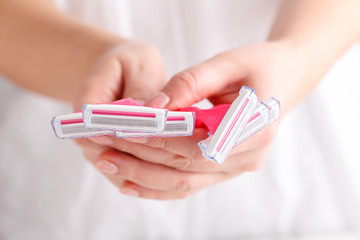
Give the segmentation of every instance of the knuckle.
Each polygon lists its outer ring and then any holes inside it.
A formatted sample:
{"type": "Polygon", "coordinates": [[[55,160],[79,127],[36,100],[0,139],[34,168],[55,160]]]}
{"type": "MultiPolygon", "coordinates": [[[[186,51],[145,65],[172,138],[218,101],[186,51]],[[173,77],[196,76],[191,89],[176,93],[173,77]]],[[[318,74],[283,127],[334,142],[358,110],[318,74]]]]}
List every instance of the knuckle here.
{"type": "Polygon", "coordinates": [[[178,178],[175,183],[174,187],[174,191],[177,192],[186,192],[190,190],[190,182],[189,177],[185,176],[182,176],[178,178]]]}
{"type": "Polygon", "coordinates": [[[191,150],[190,157],[193,161],[194,160],[202,160],[204,158],[201,151],[197,146],[196,149],[195,148],[192,152],[191,150]]]}
{"type": "Polygon", "coordinates": [[[173,77],[174,81],[176,81],[180,84],[185,86],[190,93],[193,92],[198,92],[197,83],[197,79],[195,74],[190,70],[186,70],[177,74],[173,77]]]}
{"type": "Polygon", "coordinates": [[[166,149],[167,145],[168,147],[167,139],[165,138],[150,138],[148,144],[153,147],[155,148],[166,149]]]}
{"type": "Polygon", "coordinates": [[[187,170],[191,168],[192,166],[192,159],[187,158],[179,156],[175,156],[170,162],[169,165],[174,168],[181,170],[187,170]]]}
{"type": "Polygon", "coordinates": [[[139,150],[138,149],[134,144],[128,143],[123,142],[118,148],[118,150],[123,152],[128,153],[132,155],[136,156],[139,150]]]}
{"type": "Polygon", "coordinates": [[[122,176],[124,179],[132,181],[139,179],[140,175],[139,174],[138,167],[139,163],[136,161],[132,161],[131,166],[124,171],[119,171],[119,172],[122,176]]]}

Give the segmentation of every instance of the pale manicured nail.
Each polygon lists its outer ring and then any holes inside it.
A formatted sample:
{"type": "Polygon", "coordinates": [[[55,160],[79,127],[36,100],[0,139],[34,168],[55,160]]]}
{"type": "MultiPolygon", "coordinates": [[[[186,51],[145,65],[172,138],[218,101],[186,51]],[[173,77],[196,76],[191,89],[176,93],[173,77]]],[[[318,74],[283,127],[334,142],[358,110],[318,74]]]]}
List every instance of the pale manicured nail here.
{"type": "Polygon", "coordinates": [[[125,140],[136,143],[146,143],[147,142],[147,138],[122,138],[125,140]]]}
{"type": "Polygon", "coordinates": [[[118,167],[114,164],[109,161],[105,160],[101,160],[95,164],[96,168],[97,168],[103,172],[109,174],[116,174],[118,171],[118,167]]]}
{"type": "Polygon", "coordinates": [[[125,189],[121,189],[120,192],[126,195],[134,197],[139,197],[139,195],[140,195],[138,191],[128,188],[123,188],[125,189]]]}
{"type": "Polygon", "coordinates": [[[88,138],[92,141],[99,144],[104,145],[111,145],[113,141],[112,140],[110,137],[106,136],[102,136],[100,137],[94,137],[88,138]]]}
{"type": "Polygon", "coordinates": [[[146,105],[152,107],[157,107],[162,108],[166,106],[169,102],[170,101],[170,97],[166,94],[162,92],[160,92],[158,93],[147,101],[146,105]]]}
{"type": "Polygon", "coordinates": [[[135,101],[142,105],[146,104],[145,103],[145,101],[144,100],[136,99],[135,100],[135,101]]]}

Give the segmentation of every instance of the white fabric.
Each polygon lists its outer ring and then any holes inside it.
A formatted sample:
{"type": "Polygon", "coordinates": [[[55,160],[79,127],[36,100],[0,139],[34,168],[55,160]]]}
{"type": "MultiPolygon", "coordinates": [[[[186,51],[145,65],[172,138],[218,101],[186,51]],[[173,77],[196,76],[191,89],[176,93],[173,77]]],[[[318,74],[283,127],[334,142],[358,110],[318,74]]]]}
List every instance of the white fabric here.
{"type": "MultiPolygon", "coordinates": [[[[336,239],[357,238],[360,230],[360,153],[359,143],[360,131],[360,96],[357,92],[360,88],[360,50],[359,46],[355,46],[340,59],[317,88],[285,118],[263,169],[208,188],[184,200],[170,201],[160,201],[137,199],[121,195],[105,178],[84,160],[79,149],[70,141],[56,139],[50,125],[51,116],[71,112],[70,106],[25,91],[4,80],[0,81],[0,239],[155,239],[253,239],[275,239],[294,236],[332,236],[336,239]]],[[[72,15],[86,22],[125,36],[152,43],[158,46],[164,54],[169,75],[208,58],[221,51],[264,39],[278,8],[278,0],[229,1],[211,0],[194,1],[188,0],[181,1],[91,0],[56,0],[58,6],[72,15]]]]}

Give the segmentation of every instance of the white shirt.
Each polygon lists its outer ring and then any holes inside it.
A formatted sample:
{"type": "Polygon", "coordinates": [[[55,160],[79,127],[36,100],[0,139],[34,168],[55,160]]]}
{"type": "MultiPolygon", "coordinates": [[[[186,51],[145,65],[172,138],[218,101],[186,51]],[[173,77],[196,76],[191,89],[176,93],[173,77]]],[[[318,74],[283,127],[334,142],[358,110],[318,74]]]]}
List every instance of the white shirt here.
{"type": "MultiPolygon", "coordinates": [[[[317,88],[284,119],[264,167],[258,172],[245,174],[226,182],[212,186],[186,199],[173,201],[161,201],[138,199],[121,195],[115,187],[83,158],[80,150],[70,141],[56,139],[50,126],[51,116],[70,113],[71,106],[22,90],[5,80],[0,81],[0,239],[209,239],[249,239],[284,236],[327,236],[323,239],[332,239],[327,235],[354,236],[360,231],[360,152],[359,148],[360,126],[360,93],[360,69],[357,65],[360,61],[360,49],[357,44],[337,62],[317,88]]],[[[90,0],[65,1],[58,0],[57,5],[65,11],[85,22],[125,36],[152,43],[159,47],[164,55],[169,76],[225,50],[265,39],[279,4],[277,0],[229,1],[212,0],[190,1],[90,0]]]]}

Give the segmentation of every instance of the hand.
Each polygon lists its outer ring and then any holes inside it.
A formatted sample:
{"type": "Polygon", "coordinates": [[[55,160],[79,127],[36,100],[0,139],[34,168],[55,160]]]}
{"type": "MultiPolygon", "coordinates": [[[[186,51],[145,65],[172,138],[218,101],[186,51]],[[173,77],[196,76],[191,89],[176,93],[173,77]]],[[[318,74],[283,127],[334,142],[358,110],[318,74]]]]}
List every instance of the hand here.
{"type": "Polygon", "coordinates": [[[74,102],[74,108],[76,111],[81,110],[82,104],[101,103],[109,103],[122,98],[130,97],[143,103],[156,92],[163,87],[166,81],[166,72],[161,54],[158,49],[151,45],[128,40],[125,40],[103,55],[93,69],[90,75],[80,88],[74,102]]]}
{"type": "MultiPolygon", "coordinates": [[[[105,172],[120,187],[122,192],[130,195],[156,199],[174,199],[186,197],[205,187],[234,177],[244,172],[258,170],[262,165],[275,135],[279,121],[264,129],[236,147],[223,165],[218,165],[202,157],[201,153],[196,144],[201,140],[206,138],[206,131],[197,128],[192,137],[135,139],[117,139],[113,137],[103,137],[92,139],[113,149],[105,151],[92,160],[96,162],[98,167],[105,172]]],[[[254,88],[260,100],[264,100],[272,96],[280,99],[282,106],[282,113],[286,113],[297,101],[303,97],[310,83],[303,82],[306,70],[295,51],[291,47],[277,43],[263,43],[236,49],[222,53],[196,66],[190,68],[174,76],[164,89],[163,93],[146,103],[150,106],[161,101],[165,94],[171,99],[167,106],[171,109],[186,107],[205,98],[210,99],[214,104],[231,103],[238,95],[239,88],[244,85],[254,88]]]]}
{"type": "MultiPolygon", "coordinates": [[[[166,78],[166,74],[161,54],[156,48],[150,45],[128,40],[125,40],[103,55],[94,68],[90,75],[79,90],[74,102],[74,107],[75,111],[80,111],[83,104],[100,103],[109,103],[122,98],[130,97],[138,101],[144,103],[150,97],[165,85],[166,78]]],[[[76,139],[75,141],[83,150],[84,154],[88,160],[95,164],[94,159],[102,152],[111,148],[96,143],[88,139],[76,139]]],[[[116,179],[116,183],[120,182],[116,179]]]]}

